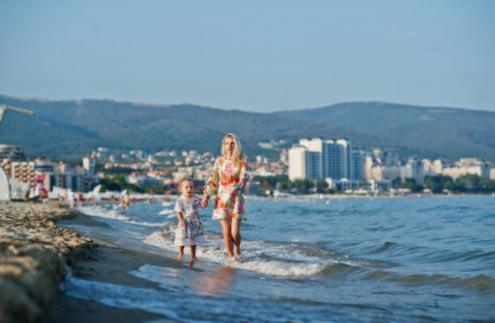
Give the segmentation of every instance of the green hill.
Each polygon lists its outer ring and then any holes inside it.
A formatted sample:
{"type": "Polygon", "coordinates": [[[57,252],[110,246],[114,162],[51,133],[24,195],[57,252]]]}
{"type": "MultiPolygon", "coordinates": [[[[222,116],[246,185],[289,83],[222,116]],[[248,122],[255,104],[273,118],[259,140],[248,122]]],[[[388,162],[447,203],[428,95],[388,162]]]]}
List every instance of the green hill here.
{"type": "Polygon", "coordinates": [[[58,101],[24,100],[0,95],[0,102],[29,109],[36,113],[34,118],[9,112],[0,127],[0,143],[20,145],[30,156],[43,155],[58,158],[76,158],[99,146],[123,150],[141,148],[151,151],[166,149],[196,149],[201,151],[208,150],[218,153],[221,139],[228,132],[234,132],[242,138],[243,148],[249,156],[261,152],[258,142],[274,139],[296,140],[302,136],[321,136],[328,137],[331,133],[340,136],[346,136],[360,139],[371,144],[374,140],[339,128],[330,129],[324,125],[318,125],[308,122],[286,119],[280,116],[231,110],[230,111],[184,104],[180,105],[155,105],[137,104],[107,100],[58,101]]]}
{"type": "Polygon", "coordinates": [[[218,154],[221,139],[226,132],[234,132],[241,137],[244,150],[250,156],[262,152],[258,142],[274,139],[283,139],[295,143],[299,138],[316,136],[340,138],[345,137],[351,140],[355,146],[368,147],[390,147],[403,153],[434,157],[441,156],[451,158],[474,156],[495,161],[495,130],[489,125],[495,125],[495,113],[490,112],[444,108],[429,108],[394,104],[358,102],[338,104],[322,108],[272,113],[257,113],[198,106],[189,104],[166,105],[139,104],[107,100],[53,101],[0,96],[0,102],[33,110],[37,115],[30,117],[8,112],[0,126],[0,143],[16,144],[22,147],[29,156],[43,155],[55,158],[77,158],[99,146],[123,150],[142,148],[152,152],[164,149],[187,149],[208,150],[218,154]]]}
{"type": "Polygon", "coordinates": [[[377,102],[351,102],[332,105],[322,108],[280,112],[276,115],[295,120],[303,120],[326,125],[330,127],[337,126],[353,131],[388,140],[398,147],[404,147],[430,157],[442,157],[456,158],[468,156],[480,157],[488,160],[495,161],[495,112],[433,107],[429,108],[425,107],[377,102]]]}

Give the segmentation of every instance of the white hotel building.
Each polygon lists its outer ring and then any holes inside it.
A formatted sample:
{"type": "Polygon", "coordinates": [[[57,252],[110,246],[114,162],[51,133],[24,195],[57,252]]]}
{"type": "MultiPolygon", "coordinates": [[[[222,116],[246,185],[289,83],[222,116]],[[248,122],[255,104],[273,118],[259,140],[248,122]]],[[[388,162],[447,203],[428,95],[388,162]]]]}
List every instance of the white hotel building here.
{"type": "Polygon", "coordinates": [[[288,153],[289,161],[289,179],[293,181],[299,179],[317,180],[318,179],[330,179],[334,181],[339,181],[343,180],[352,181],[358,181],[364,178],[364,153],[360,151],[353,151],[351,142],[345,139],[333,140],[324,140],[321,138],[314,138],[312,139],[302,139],[290,149],[288,153]]]}

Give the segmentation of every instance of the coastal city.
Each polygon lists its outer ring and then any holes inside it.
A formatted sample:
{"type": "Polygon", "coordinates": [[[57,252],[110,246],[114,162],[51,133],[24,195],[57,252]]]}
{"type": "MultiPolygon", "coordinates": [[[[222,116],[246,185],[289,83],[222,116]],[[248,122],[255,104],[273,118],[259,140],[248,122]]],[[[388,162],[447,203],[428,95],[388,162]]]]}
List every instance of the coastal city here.
{"type": "MultiPolygon", "coordinates": [[[[489,162],[470,157],[454,160],[417,158],[400,156],[397,152],[381,148],[355,149],[348,139],[302,138],[298,143],[290,144],[283,140],[258,143],[261,148],[278,152],[278,158],[257,155],[252,158],[247,157],[249,174],[251,179],[248,187],[249,195],[277,197],[314,194],[376,195],[438,194],[495,192],[495,170],[489,162]]],[[[160,194],[174,194],[178,181],[186,177],[194,180],[197,188],[202,188],[208,177],[216,155],[211,152],[164,150],[151,153],[143,149],[135,149],[122,154],[100,146],[83,157],[79,163],[50,160],[44,157],[29,159],[21,147],[10,145],[0,145],[0,158],[3,171],[8,179],[11,199],[66,198],[72,194],[83,194],[80,198],[91,197],[91,191],[160,194]]]]}
{"type": "Polygon", "coordinates": [[[282,1],[135,1],[27,1],[0,0],[0,275],[0,323],[118,323],[203,322],[222,323],[267,322],[495,322],[495,18],[495,1],[282,1]]]}

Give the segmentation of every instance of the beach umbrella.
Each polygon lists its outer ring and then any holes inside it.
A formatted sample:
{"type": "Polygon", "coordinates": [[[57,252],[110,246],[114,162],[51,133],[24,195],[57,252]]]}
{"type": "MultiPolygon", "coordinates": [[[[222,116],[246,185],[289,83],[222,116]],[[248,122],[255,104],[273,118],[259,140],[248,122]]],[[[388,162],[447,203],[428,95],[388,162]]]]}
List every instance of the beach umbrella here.
{"type": "Polygon", "coordinates": [[[2,121],[4,116],[7,111],[11,111],[27,115],[34,115],[34,112],[29,110],[11,106],[10,105],[2,104],[0,106],[0,122],[2,121]]]}

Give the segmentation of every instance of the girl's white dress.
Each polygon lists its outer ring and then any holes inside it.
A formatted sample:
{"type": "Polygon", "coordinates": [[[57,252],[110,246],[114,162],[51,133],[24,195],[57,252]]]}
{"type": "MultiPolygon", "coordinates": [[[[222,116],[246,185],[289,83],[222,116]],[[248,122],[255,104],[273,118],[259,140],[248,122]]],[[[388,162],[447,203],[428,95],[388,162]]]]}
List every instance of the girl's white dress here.
{"type": "Polygon", "coordinates": [[[199,212],[201,200],[195,196],[189,201],[184,200],[181,195],[177,200],[175,206],[175,212],[181,212],[185,223],[185,228],[180,227],[180,223],[178,226],[175,233],[175,239],[174,244],[177,246],[191,246],[206,243],[205,239],[203,227],[199,216],[199,212]]]}

